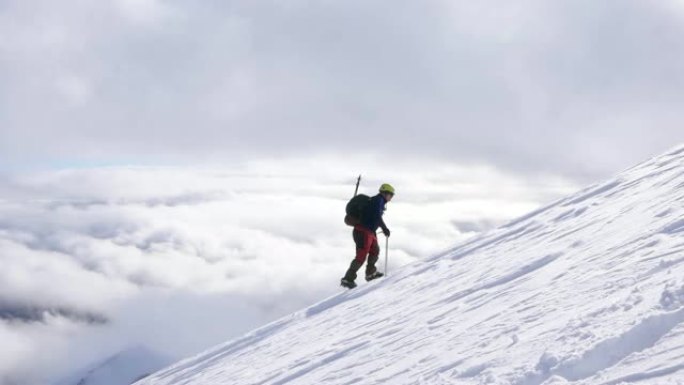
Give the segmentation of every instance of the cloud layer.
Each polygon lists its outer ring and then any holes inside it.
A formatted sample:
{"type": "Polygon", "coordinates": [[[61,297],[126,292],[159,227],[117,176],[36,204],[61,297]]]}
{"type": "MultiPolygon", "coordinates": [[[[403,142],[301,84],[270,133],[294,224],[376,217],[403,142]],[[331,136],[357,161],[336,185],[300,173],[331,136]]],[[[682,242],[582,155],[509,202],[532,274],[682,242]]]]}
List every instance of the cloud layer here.
{"type": "Polygon", "coordinates": [[[310,153],[379,154],[388,157],[417,157],[494,162],[499,166],[527,172],[549,171],[575,177],[596,178],[679,143],[684,62],[684,12],[680,1],[643,2],[535,1],[481,3],[435,0],[418,2],[350,1],[339,3],[293,0],[286,3],[270,1],[188,2],[149,0],[122,0],[103,2],[4,1],[0,11],[0,157],[5,167],[94,164],[220,162],[239,158],[310,153]]]}
{"type": "MultiPolygon", "coordinates": [[[[8,383],[44,383],[132,346],[145,346],[172,357],[184,356],[232,337],[336,293],[338,281],[354,255],[350,229],[342,223],[344,202],[353,194],[355,174],[343,171],[350,161],[329,158],[312,165],[297,159],[255,162],[222,169],[171,168],[114,168],[61,171],[11,177],[0,185],[0,333],[4,344],[0,352],[0,379],[8,383]]],[[[513,217],[521,215],[574,189],[570,182],[507,176],[491,167],[464,167],[396,162],[393,166],[370,166],[359,191],[372,194],[381,182],[391,181],[399,192],[385,215],[392,232],[389,270],[445,249],[455,243],[513,217]]]]}

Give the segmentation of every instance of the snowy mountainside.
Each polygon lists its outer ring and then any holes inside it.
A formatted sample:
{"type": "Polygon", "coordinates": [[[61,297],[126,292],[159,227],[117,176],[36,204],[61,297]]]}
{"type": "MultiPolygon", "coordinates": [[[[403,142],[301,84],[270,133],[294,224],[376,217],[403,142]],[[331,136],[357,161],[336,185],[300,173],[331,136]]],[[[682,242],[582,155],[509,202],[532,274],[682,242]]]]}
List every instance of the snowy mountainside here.
{"type": "Polygon", "coordinates": [[[630,169],[605,182],[586,189],[445,252],[391,272],[388,278],[363,284],[257,330],[245,336],[178,363],[137,383],[141,385],[202,384],[504,384],[527,385],[574,384],[684,384],[684,146],[630,169]]]}

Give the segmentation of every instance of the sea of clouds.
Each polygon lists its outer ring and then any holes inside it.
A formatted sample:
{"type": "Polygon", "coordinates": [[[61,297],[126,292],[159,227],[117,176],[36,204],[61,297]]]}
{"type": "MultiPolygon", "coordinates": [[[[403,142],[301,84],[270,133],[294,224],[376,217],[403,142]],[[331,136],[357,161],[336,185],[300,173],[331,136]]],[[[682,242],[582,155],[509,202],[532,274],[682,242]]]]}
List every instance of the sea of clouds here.
{"type": "MultiPolygon", "coordinates": [[[[314,161],[301,159],[252,161],[229,167],[182,168],[122,167],[80,169],[7,175],[0,180],[0,354],[0,384],[47,384],[131,347],[142,346],[172,359],[193,354],[339,292],[338,282],[355,253],[350,228],[343,225],[344,205],[353,193],[358,172],[365,172],[359,192],[373,195],[382,182],[392,183],[398,192],[384,216],[392,232],[389,242],[389,271],[442,250],[476,234],[561,197],[576,187],[562,179],[504,174],[491,167],[393,161],[360,160],[352,167],[346,159],[320,158],[314,161]]],[[[381,257],[380,270],[386,269],[381,257]]]]}

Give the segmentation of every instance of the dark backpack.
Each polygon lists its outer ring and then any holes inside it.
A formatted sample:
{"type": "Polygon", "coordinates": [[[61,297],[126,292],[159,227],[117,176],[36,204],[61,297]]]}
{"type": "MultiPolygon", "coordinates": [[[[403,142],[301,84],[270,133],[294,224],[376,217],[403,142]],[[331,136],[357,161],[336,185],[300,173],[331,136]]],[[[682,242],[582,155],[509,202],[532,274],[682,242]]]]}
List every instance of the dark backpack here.
{"type": "Polygon", "coordinates": [[[368,204],[371,198],[364,194],[358,194],[349,200],[346,206],[346,215],[344,220],[345,224],[351,226],[355,226],[361,223],[362,218],[368,204]]]}

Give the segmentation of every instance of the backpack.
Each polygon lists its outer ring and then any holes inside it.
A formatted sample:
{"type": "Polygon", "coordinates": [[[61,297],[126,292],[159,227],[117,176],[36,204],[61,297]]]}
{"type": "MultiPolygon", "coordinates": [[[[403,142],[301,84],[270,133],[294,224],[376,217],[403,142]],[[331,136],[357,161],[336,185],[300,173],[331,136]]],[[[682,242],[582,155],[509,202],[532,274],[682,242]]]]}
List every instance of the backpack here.
{"type": "Polygon", "coordinates": [[[361,220],[371,198],[364,194],[358,194],[349,200],[346,206],[346,215],[344,221],[348,226],[355,226],[361,223],[361,220]]]}

